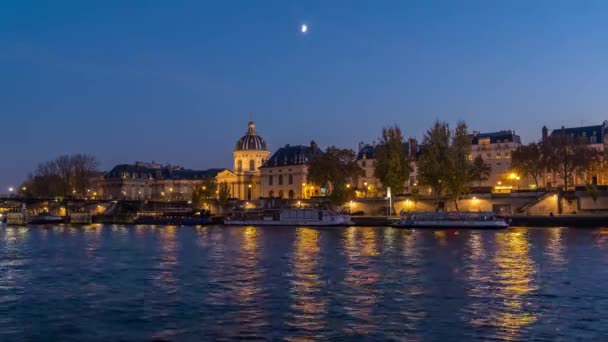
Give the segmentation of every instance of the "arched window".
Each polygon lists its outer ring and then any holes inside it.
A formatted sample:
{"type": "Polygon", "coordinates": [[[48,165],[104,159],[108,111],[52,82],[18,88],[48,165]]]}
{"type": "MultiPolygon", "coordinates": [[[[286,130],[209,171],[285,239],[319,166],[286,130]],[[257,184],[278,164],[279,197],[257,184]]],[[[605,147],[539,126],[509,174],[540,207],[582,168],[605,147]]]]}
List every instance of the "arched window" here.
{"type": "Polygon", "coordinates": [[[272,198],[274,197],[274,191],[270,191],[269,193],[269,197],[272,198]]]}
{"type": "Polygon", "coordinates": [[[255,171],[255,164],[254,160],[250,160],[249,163],[249,171],[255,171]]]}
{"type": "Polygon", "coordinates": [[[237,172],[242,172],[242,160],[238,160],[237,163],[237,172]]]}
{"type": "Polygon", "coordinates": [[[279,198],[283,198],[283,190],[279,190],[278,196],[279,198]]]}
{"type": "Polygon", "coordinates": [[[295,195],[295,194],[293,190],[289,190],[288,196],[289,194],[289,199],[294,199],[295,195]]]}

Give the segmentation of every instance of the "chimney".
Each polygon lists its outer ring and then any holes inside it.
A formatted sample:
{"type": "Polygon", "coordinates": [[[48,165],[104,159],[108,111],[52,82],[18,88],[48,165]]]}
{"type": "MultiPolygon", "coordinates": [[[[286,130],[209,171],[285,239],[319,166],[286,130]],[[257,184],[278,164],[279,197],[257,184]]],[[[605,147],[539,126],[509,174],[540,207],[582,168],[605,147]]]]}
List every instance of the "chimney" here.
{"type": "Polygon", "coordinates": [[[359,152],[364,148],[364,144],[363,142],[359,142],[358,146],[358,150],[359,152]]]}
{"type": "Polygon", "coordinates": [[[543,126],[542,129],[542,139],[543,141],[547,139],[548,137],[548,130],[546,126],[543,126]]]}
{"type": "Polygon", "coordinates": [[[315,141],[313,140],[311,140],[310,145],[312,155],[315,155],[318,147],[315,141]]]}

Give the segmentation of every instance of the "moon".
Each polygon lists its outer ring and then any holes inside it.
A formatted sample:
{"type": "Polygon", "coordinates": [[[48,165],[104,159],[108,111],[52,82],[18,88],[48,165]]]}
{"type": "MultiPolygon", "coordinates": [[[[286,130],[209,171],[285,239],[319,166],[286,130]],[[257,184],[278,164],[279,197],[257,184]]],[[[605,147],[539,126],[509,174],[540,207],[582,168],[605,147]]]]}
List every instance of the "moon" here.
{"type": "Polygon", "coordinates": [[[307,33],[308,29],[308,26],[306,24],[302,24],[300,29],[303,34],[307,33]]]}

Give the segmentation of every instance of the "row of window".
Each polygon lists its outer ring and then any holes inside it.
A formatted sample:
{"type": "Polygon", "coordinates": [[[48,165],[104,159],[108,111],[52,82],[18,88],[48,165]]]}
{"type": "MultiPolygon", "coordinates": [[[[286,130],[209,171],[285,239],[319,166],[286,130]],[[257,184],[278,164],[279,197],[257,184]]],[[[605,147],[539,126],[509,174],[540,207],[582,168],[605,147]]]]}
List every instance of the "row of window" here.
{"type": "MultiPolygon", "coordinates": [[[[274,185],[274,179],[273,175],[269,175],[268,177],[269,185],[274,185]]],[[[283,175],[278,175],[278,185],[283,185],[283,175]]],[[[289,174],[288,177],[288,184],[291,185],[293,184],[293,175],[289,174]]]]}
{"type": "MultiPolygon", "coordinates": [[[[314,195],[315,196],[320,196],[319,190],[317,189],[316,188],[312,194],[309,188],[306,191],[306,198],[310,198],[313,193],[314,195]]],[[[288,198],[290,199],[294,199],[295,197],[295,191],[293,190],[289,190],[288,194],[288,198]]],[[[279,190],[278,193],[278,198],[283,198],[284,194],[283,190],[279,190]]],[[[269,195],[270,199],[275,197],[275,192],[273,191],[269,191],[269,195]]]]}
{"type": "MultiPolygon", "coordinates": [[[[243,170],[243,162],[242,160],[238,160],[237,163],[237,170],[238,172],[242,172],[243,170]]],[[[255,162],[254,160],[250,160],[249,163],[249,171],[255,171],[255,162]]]]}

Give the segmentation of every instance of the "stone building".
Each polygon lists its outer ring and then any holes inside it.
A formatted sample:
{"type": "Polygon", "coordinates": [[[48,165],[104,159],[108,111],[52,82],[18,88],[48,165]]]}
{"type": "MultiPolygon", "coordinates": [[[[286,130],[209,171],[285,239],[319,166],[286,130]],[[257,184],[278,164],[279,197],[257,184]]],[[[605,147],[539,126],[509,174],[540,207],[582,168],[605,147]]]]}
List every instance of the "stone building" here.
{"type": "MultiPolygon", "coordinates": [[[[375,154],[378,147],[374,141],[372,144],[364,144],[362,141],[359,145],[357,157],[357,163],[363,170],[363,176],[359,178],[356,185],[357,189],[357,193],[359,197],[368,197],[383,196],[385,190],[379,179],[374,176],[375,168],[375,154]]],[[[403,149],[406,155],[411,161],[410,165],[413,171],[409,174],[411,175],[404,185],[405,193],[410,193],[416,184],[416,168],[415,161],[418,155],[418,144],[416,139],[411,138],[403,144],[403,149]]]]}
{"type": "Polygon", "coordinates": [[[314,155],[323,153],[313,141],[309,146],[298,145],[294,146],[286,145],[275,152],[261,168],[261,179],[262,197],[294,199],[308,199],[315,196],[320,196],[324,195],[323,191],[319,187],[307,182],[308,168],[308,164],[314,155]]]}
{"type": "Polygon", "coordinates": [[[488,180],[477,184],[473,184],[473,186],[486,187],[491,187],[497,192],[508,191],[522,187],[528,188],[528,184],[523,184],[524,180],[518,175],[514,175],[511,171],[511,153],[521,145],[521,138],[514,131],[508,130],[503,131],[486,133],[480,133],[475,130],[471,136],[472,141],[471,152],[468,159],[472,161],[478,156],[482,157],[485,163],[489,164],[491,168],[491,173],[488,180]]]}
{"type": "Polygon", "coordinates": [[[245,135],[238,140],[233,151],[233,170],[224,169],[215,178],[218,184],[226,183],[230,191],[231,197],[241,200],[250,200],[257,199],[262,196],[262,192],[260,178],[260,168],[267,160],[270,152],[264,139],[257,134],[254,122],[250,121],[248,125],[248,129],[245,135]]]}
{"type": "MultiPolygon", "coordinates": [[[[549,135],[547,126],[542,127],[542,139],[545,140],[549,136],[560,134],[564,134],[576,137],[585,141],[588,147],[596,150],[601,153],[602,156],[608,149],[608,121],[604,121],[601,125],[574,127],[567,128],[563,127],[554,130],[553,129],[549,135]]],[[[556,174],[548,172],[545,176],[544,182],[546,186],[563,186],[563,181],[556,174]]],[[[608,179],[602,174],[592,175],[592,182],[598,185],[603,185],[608,183],[608,179]]],[[[585,185],[585,180],[578,175],[573,175],[572,179],[569,180],[569,184],[576,185],[585,185]]]]}
{"type": "Polygon", "coordinates": [[[213,181],[215,176],[222,170],[218,169],[200,170],[192,170],[177,166],[163,165],[155,163],[137,162],[133,164],[121,164],[114,167],[101,178],[93,183],[91,191],[91,197],[108,199],[135,200],[187,201],[192,199],[192,192],[194,188],[201,185],[205,182],[213,181]]]}

